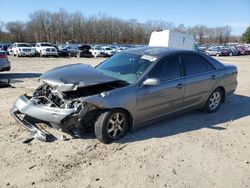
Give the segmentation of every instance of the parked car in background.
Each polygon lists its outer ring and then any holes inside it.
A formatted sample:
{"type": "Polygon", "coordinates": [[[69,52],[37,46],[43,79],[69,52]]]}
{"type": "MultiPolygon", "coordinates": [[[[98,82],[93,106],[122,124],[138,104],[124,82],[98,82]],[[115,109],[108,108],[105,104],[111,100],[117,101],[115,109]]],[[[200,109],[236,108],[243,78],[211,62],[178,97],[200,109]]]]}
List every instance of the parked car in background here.
{"type": "Polygon", "coordinates": [[[36,43],[28,43],[30,47],[34,47],[35,49],[36,43]]]}
{"type": "Polygon", "coordinates": [[[221,55],[224,56],[229,56],[231,52],[228,48],[223,47],[218,49],[221,51],[221,55]]]}
{"type": "Polygon", "coordinates": [[[207,48],[204,46],[199,46],[198,48],[200,52],[201,52],[205,53],[207,48]]]}
{"type": "Polygon", "coordinates": [[[107,46],[103,46],[105,47],[102,47],[101,52],[102,55],[103,53],[105,57],[109,57],[113,56],[116,52],[111,48],[107,46]]]}
{"type": "Polygon", "coordinates": [[[111,50],[115,53],[113,54],[117,53],[118,46],[114,45],[110,45],[107,47],[111,48],[111,50]]]}
{"type": "Polygon", "coordinates": [[[7,54],[9,55],[13,55],[11,56],[15,55],[13,53],[13,45],[9,46],[7,49],[7,54]]]}
{"type": "Polygon", "coordinates": [[[8,59],[8,57],[6,51],[0,50],[0,72],[5,71],[9,71],[11,67],[10,63],[8,59]]]}
{"type": "Polygon", "coordinates": [[[102,55],[101,52],[102,50],[100,46],[92,46],[90,50],[89,50],[92,54],[94,57],[98,57],[106,55],[103,53],[102,55]]]}
{"type": "Polygon", "coordinates": [[[127,49],[129,48],[126,47],[118,47],[116,50],[117,54],[118,53],[127,49]]]}
{"type": "Polygon", "coordinates": [[[228,51],[230,56],[236,56],[240,55],[239,49],[238,51],[236,48],[232,47],[225,46],[221,48],[224,49],[228,51]]]}
{"type": "Polygon", "coordinates": [[[215,47],[211,47],[207,49],[206,49],[205,53],[208,55],[213,56],[221,56],[222,54],[222,52],[219,48],[215,47]]]}
{"type": "Polygon", "coordinates": [[[11,115],[36,138],[43,141],[49,141],[51,136],[35,125],[37,121],[47,122],[49,126],[69,133],[76,138],[84,134],[84,130],[90,128],[94,129],[95,134],[98,140],[104,143],[109,143],[122,137],[126,134],[129,129],[135,129],[150,123],[154,120],[179,112],[196,109],[203,109],[208,113],[216,112],[227,96],[235,91],[237,84],[237,68],[233,65],[226,65],[203,53],[189,50],[181,50],[158,47],[145,47],[141,48],[135,48],[118,53],[100,64],[95,68],[89,65],[81,64],[68,65],[56,68],[42,75],[39,80],[43,83],[34,92],[31,96],[25,94],[21,96],[16,100],[11,109],[11,115]]]}
{"type": "Polygon", "coordinates": [[[32,46],[31,48],[27,43],[14,43],[12,48],[13,54],[13,55],[18,57],[25,56],[31,56],[29,57],[35,56],[35,50],[32,46]]]}
{"type": "Polygon", "coordinates": [[[10,44],[0,44],[0,50],[8,52],[7,51],[8,47],[12,45],[10,44]]]}
{"type": "Polygon", "coordinates": [[[89,45],[85,45],[87,44],[79,46],[78,47],[78,51],[77,56],[78,58],[83,57],[91,58],[94,57],[91,51],[90,52],[91,46],[89,45]]]}
{"type": "Polygon", "coordinates": [[[40,57],[44,57],[49,56],[58,57],[58,52],[56,48],[49,43],[36,43],[35,48],[36,54],[40,55],[40,57]]]}
{"type": "Polygon", "coordinates": [[[237,48],[240,52],[241,55],[249,55],[250,53],[250,49],[242,45],[238,46],[237,47],[237,48]]]}
{"type": "Polygon", "coordinates": [[[51,46],[55,47],[58,53],[58,57],[69,57],[69,54],[67,52],[60,50],[60,49],[57,45],[53,45],[51,46]]]}
{"type": "Polygon", "coordinates": [[[65,46],[62,47],[64,48],[59,48],[60,50],[61,51],[68,54],[68,57],[76,57],[78,52],[78,45],[74,44],[69,44],[65,46]]]}

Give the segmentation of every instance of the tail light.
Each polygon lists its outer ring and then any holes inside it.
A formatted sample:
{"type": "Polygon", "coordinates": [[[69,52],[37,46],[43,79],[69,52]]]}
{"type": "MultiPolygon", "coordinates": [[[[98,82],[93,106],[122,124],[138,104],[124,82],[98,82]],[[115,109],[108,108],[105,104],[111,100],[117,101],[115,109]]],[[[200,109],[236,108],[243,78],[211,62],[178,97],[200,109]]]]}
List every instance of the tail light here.
{"type": "Polygon", "coordinates": [[[0,54],[0,58],[7,58],[7,55],[5,54],[0,54]]]}

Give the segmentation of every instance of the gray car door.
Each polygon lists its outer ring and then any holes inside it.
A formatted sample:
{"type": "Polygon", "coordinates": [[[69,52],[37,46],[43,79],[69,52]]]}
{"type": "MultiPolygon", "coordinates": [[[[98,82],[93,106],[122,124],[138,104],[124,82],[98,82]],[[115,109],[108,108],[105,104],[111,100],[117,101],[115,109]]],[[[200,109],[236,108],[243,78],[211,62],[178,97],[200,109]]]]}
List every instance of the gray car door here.
{"type": "Polygon", "coordinates": [[[209,94],[216,84],[217,80],[217,73],[215,69],[208,61],[198,54],[194,53],[185,53],[187,54],[182,54],[181,59],[183,63],[184,67],[184,71],[186,83],[184,100],[183,105],[183,109],[185,109],[202,104],[206,101],[209,94]]]}
{"type": "Polygon", "coordinates": [[[168,57],[159,62],[148,75],[147,78],[156,78],[160,79],[160,85],[154,86],[142,86],[138,88],[137,95],[137,105],[138,119],[138,123],[143,123],[149,120],[180,110],[182,107],[185,85],[185,80],[182,76],[181,64],[179,56],[175,55],[175,56],[168,57]]]}

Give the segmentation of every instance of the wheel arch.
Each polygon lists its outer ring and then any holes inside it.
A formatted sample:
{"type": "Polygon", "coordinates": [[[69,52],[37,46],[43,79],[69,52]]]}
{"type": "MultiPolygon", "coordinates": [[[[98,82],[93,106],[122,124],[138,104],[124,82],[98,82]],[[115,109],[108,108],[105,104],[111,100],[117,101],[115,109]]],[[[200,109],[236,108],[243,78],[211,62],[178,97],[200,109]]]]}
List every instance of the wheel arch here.
{"type": "Polygon", "coordinates": [[[222,93],[222,101],[224,104],[225,100],[225,88],[223,86],[219,86],[217,87],[216,87],[213,91],[217,89],[220,89],[222,93]]]}

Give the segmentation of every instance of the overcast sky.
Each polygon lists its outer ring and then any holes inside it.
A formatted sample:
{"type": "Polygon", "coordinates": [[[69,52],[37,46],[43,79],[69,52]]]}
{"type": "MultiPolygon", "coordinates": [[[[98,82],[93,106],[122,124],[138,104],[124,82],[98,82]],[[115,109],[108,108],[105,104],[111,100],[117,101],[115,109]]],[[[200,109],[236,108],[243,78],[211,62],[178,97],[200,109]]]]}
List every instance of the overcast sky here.
{"type": "Polygon", "coordinates": [[[58,11],[61,7],[69,12],[81,11],[85,16],[92,16],[101,13],[107,14],[109,16],[117,17],[123,19],[135,19],[140,22],[144,22],[147,20],[162,20],[172,22],[176,25],[183,24],[186,26],[193,26],[198,24],[202,24],[211,27],[230,25],[233,30],[232,34],[237,35],[241,35],[250,24],[250,0],[171,0],[173,1],[167,0],[10,0],[12,1],[4,0],[0,0],[0,21],[6,22],[19,20],[22,21],[28,21],[30,13],[41,9],[48,10],[52,12],[58,11]]]}

